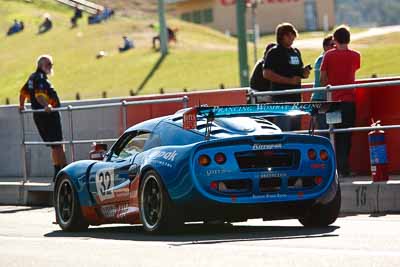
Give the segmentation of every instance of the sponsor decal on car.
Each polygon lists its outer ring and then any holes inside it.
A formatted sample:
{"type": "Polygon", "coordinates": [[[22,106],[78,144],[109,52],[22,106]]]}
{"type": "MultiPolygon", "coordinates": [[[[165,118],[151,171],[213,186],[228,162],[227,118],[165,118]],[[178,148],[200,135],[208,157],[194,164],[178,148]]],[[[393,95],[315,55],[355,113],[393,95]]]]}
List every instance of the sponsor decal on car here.
{"type": "Polygon", "coordinates": [[[257,199],[262,198],[283,198],[288,196],[287,194],[275,193],[266,193],[268,194],[256,195],[253,194],[252,197],[253,198],[257,199]]]}
{"type": "Polygon", "coordinates": [[[324,169],[326,168],[326,164],[322,163],[318,164],[320,163],[313,163],[315,164],[311,164],[311,168],[314,169],[324,169]]]}
{"type": "Polygon", "coordinates": [[[164,151],[158,151],[154,152],[154,154],[150,155],[154,158],[161,158],[168,161],[174,161],[176,156],[178,155],[177,151],[175,150],[173,151],[168,152],[164,151]]]}
{"type": "Polygon", "coordinates": [[[260,174],[260,178],[267,178],[284,177],[288,176],[287,173],[283,173],[271,172],[264,172],[260,174]]]}
{"type": "Polygon", "coordinates": [[[153,162],[158,164],[164,167],[173,168],[173,165],[166,161],[158,160],[153,160],[153,162]]]}
{"type": "Polygon", "coordinates": [[[150,156],[152,159],[153,157],[152,162],[160,165],[164,167],[173,168],[174,166],[172,163],[174,162],[176,157],[178,154],[176,150],[173,151],[157,151],[153,152],[150,156]]]}
{"type": "Polygon", "coordinates": [[[282,144],[253,144],[252,149],[255,150],[266,150],[277,149],[282,148],[282,144]]]}
{"type": "Polygon", "coordinates": [[[96,172],[96,184],[97,194],[101,202],[105,200],[114,198],[114,190],[113,192],[114,184],[114,178],[115,180],[114,173],[114,169],[112,168],[108,168],[104,169],[101,169],[96,172]]]}
{"type": "Polygon", "coordinates": [[[232,173],[232,170],[226,169],[215,169],[213,170],[207,170],[206,173],[207,176],[221,175],[223,174],[232,173]]]}
{"type": "Polygon", "coordinates": [[[104,217],[109,218],[121,218],[125,217],[128,213],[129,209],[129,207],[128,203],[124,203],[126,204],[112,205],[102,206],[101,209],[101,211],[104,217]]]}

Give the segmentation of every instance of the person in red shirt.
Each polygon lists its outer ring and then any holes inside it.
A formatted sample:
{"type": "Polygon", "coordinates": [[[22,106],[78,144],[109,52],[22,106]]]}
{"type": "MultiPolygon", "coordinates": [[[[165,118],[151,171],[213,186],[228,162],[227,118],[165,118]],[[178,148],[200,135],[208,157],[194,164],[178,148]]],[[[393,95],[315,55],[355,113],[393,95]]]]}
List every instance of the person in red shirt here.
{"type": "MultiPolygon", "coordinates": [[[[345,85],[355,83],[355,73],[360,67],[361,57],[360,53],[349,48],[348,46],[350,42],[350,32],[347,26],[342,25],[335,29],[333,36],[336,44],[336,48],[327,51],[322,62],[320,78],[321,86],[332,85],[345,85]]],[[[332,92],[332,101],[341,101],[342,123],[336,125],[337,128],[346,128],[353,127],[355,123],[356,108],[355,103],[355,93],[354,89],[346,90],[337,90],[332,92]]],[[[350,133],[341,133],[335,135],[335,146],[337,158],[337,168],[340,176],[349,176],[350,174],[348,159],[351,147],[351,142],[352,134],[350,133]]]]}

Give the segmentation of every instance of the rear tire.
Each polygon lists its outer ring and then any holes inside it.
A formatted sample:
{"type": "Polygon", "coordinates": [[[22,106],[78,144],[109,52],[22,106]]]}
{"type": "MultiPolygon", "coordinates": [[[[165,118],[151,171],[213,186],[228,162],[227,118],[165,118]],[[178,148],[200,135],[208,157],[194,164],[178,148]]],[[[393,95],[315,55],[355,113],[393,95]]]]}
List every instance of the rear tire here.
{"type": "Polygon", "coordinates": [[[335,222],[339,215],[341,203],[341,194],[340,185],[339,185],[335,196],[333,200],[326,204],[318,204],[310,208],[310,209],[304,217],[299,218],[300,223],[306,227],[325,227],[335,222]]]}
{"type": "Polygon", "coordinates": [[[139,209],[141,221],[143,225],[144,230],[149,233],[162,233],[176,231],[180,223],[179,217],[173,208],[172,203],[165,188],[159,175],[154,171],[148,171],[141,182],[139,192],[139,209]]]}
{"type": "Polygon", "coordinates": [[[89,225],[84,218],[81,211],[81,207],[79,201],[78,195],[74,186],[69,177],[64,175],[57,183],[55,189],[54,194],[55,192],[54,204],[56,216],[56,220],[60,227],[65,231],[82,231],[87,229],[89,225]]]}

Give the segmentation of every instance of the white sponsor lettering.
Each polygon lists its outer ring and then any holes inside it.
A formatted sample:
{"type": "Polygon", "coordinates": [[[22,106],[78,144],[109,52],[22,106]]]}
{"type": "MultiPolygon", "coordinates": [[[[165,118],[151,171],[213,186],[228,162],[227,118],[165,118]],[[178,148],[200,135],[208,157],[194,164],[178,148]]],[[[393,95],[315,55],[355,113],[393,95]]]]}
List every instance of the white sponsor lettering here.
{"type": "Polygon", "coordinates": [[[156,152],[156,155],[155,153],[154,158],[162,158],[168,161],[174,161],[176,156],[179,154],[177,153],[175,149],[174,151],[168,152],[162,151],[156,152]]]}
{"type": "Polygon", "coordinates": [[[216,175],[220,175],[230,173],[232,172],[232,170],[218,169],[214,170],[207,170],[206,173],[207,176],[216,175]]]}
{"type": "Polygon", "coordinates": [[[252,195],[252,198],[258,198],[256,199],[265,198],[280,198],[289,196],[286,194],[275,193],[277,194],[270,194],[256,195],[252,195]]]}
{"type": "Polygon", "coordinates": [[[265,178],[280,177],[285,177],[288,175],[285,173],[273,173],[270,172],[266,173],[262,173],[260,174],[260,178],[265,178]]]}
{"type": "Polygon", "coordinates": [[[101,211],[104,217],[109,218],[122,218],[126,216],[128,214],[129,208],[128,204],[126,203],[127,204],[113,205],[109,205],[101,207],[101,211]]]}
{"type": "Polygon", "coordinates": [[[254,144],[252,148],[254,150],[269,150],[273,149],[282,148],[282,144],[254,144]]]}

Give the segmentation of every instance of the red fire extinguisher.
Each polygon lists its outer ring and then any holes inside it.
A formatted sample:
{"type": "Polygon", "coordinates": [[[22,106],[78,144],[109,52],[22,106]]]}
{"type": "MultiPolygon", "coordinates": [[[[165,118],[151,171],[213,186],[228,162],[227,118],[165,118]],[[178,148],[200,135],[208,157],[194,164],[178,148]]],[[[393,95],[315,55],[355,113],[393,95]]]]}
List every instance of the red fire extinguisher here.
{"type": "MultiPolygon", "coordinates": [[[[372,178],[374,182],[385,181],[389,180],[388,173],[388,164],[387,151],[385,139],[385,132],[382,130],[373,130],[368,133],[368,138],[370,155],[370,159],[372,178]]],[[[380,120],[375,122],[372,118],[372,122],[371,126],[380,126],[380,120]]]]}

